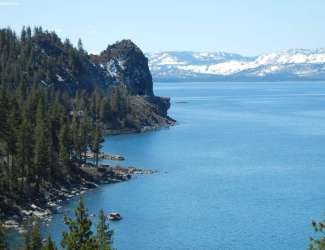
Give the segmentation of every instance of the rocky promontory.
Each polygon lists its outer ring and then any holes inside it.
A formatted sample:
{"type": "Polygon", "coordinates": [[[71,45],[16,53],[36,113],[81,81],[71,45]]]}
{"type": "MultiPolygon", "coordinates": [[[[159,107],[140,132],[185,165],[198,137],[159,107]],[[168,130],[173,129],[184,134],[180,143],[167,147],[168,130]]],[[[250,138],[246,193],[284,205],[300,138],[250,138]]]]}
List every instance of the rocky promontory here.
{"type": "Polygon", "coordinates": [[[110,46],[98,55],[92,55],[91,60],[102,69],[108,81],[113,86],[124,86],[123,94],[127,96],[128,110],[127,115],[121,117],[113,122],[108,122],[105,129],[109,133],[115,134],[131,132],[142,132],[147,130],[170,126],[175,124],[175,120],[169,117],[167,112],[170,107],[170,98],[166,97],[159,97],[154,95],[153,88],[153,83],[151,73],[148,64],[148,60],[139,47],[134,44],[131,40],[123,40],[110,46]]]}

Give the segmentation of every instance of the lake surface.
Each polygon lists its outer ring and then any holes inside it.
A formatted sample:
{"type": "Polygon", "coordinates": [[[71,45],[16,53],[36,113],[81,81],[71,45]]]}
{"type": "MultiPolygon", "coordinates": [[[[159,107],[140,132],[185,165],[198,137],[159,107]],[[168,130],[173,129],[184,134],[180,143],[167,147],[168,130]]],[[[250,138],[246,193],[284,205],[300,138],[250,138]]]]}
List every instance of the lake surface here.
{"type": "MultiPolygon", "coordinates": [[[[155,83],[155,94],[171,97],[172,105],[169,114],[178,121],[177,125],[171,128],[148,133],[107,137],[104,146],[104,151],[121,154],[126,157],[125,166],[129,165],[160,170],[157,174],[137,177],[128,182],[111,185],[106,185],[85,194],[85,201],[90,213],[97,213],[101,207],[106,211],[119,211],[125,219],[110,224],[115,231],[114,245],[118,250],[189,249],[248,249],[252,250],[269,249],[279,250],[298,249],[306,249],[312,230],[310,226],[311,219],[321,219],[325,208],[325,83],[241,83],[219,82],[217,83],[155,83]]],[[[48,228],[56,240],[60,237],[60,232],[64,228],[62,215],[55,215],[48,228]]],[[[65,208],[71,212],[76,203],[76,198],[67,203],[65,208]]]]}

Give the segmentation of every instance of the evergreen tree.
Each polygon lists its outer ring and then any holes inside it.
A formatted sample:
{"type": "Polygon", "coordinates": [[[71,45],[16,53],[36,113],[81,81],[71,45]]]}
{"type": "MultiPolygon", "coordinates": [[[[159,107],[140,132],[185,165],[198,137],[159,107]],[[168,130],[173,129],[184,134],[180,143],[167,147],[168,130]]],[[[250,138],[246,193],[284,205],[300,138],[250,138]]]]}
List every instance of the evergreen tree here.
{"type": "Polygon", "coordinates": [[[25,178],[29,178],[30,180],[31,175],[30,171],[32,163],[30,159],[33,153],[32,142],[32,130],[29,123],[26,118],[25,116],[24,116],[18,130],[17,145],[16,144],[17,150],[17,162],[20,167],[20,177],[21,175],[20,191],[23,192],[25,178]]]}
{"type": "Polygon", "coordinates": [[[73,155],[75,159],[80,159],[81,153],[81,139],[79,127],[78,111],[74,110],[73,115],[71,129],[72,139],[74,151],[74,153],[73,155]]]}
{"type": "Polygon", "coordinates": [[[32,229],[31,240],[31,250],[41,250],[42,246],[42,239],[40,231],[40,226],[37,222],[33,227],[32,229]]]}
{"type": "Polygon", "coordinates": [[[27,232],[26,236],[25,237],[25,244],[24,249],[27,250],[41,250],[42,248],[42,240],[40,230],[40,225],[37,223],[36,223],[32,225],[31,231],[27,232]]]}
{"type": "Polygon", "coordinates": [[[95,128],[93,132],[92,141],[90,147],[91,145],[91,151],[93,152],[94,156],[95,165],[98,166],[99,160],[100,149],[102,148],[102,142],[104,141],[101,129],[100,122],[97,120],[95,124],[95,128]]]}
{"type": "Polygon", "coordinates": [[[98,249],[95,237],[93,237],[93,233],[91,230],[92,221],[89,218],[87,210],[84,205],[83,198],[81,195],[78,207],[75,210],[75,219],[69,218],[65,215],[64,222],[69,227],[69,231],[63,233],[63,238],[60,245],[68,250],[94,250],[98,249]]]}
{"type": "MultiPolygon", "coordinates": [[[[8,105],[8,100],[6,92],[4,88],[0,88],[0,157],[3,159],[8,159],[9,157],[7,147],[8,149],[9,134],[8,132],[9,128],[8,119],[8,114],[10,111],[8,105]]],[[[9,175],[8,166],[8,161],[1,161],[0,164],[0,190],[1,192],[10,190],[11,185],[9,184],[11,175],[10,177],[9,175]]]]}
{"type": "Polygon", "coordinates": [[[70,157],[70,133],[69,128],[65,119],[61,123],[61,127],[59,135],[59,162],[61,166],[62,170],[64,174],[69,174],[70,172],[70,164],[71,166],[70,157]]]}
{"type": "Polygon", "coordinates": [[[82,41],[79,37],[77,47],[79,51],[81,54],[82,56],[85,52],[85,50],[84,50],[82,41]]]}
{"type": "Polygon", "coordinates": [[[88,148],[89,143],[90,145],[90,138],[91,138],[89,134],[90,134],[92,128],[91,127],[91,122],[89,118],[90,116],[85,112],[84,111],[80,121],[79,131],[80,139],[80,146],[79,150],[81,153],[81,155],[84,155],[85,159],[83,160],[86,160],[86,155],[88,148]]]}
{"type": "Polygon", "coordinates": [[[0,143],[1,141],[3,142],[7,140],[8,136],[8,130],[9,126],[7,122],[8,111],[8,101],[5,90],[1,88],[0,91],[0,131],[0,143]]]}
{"type": "Polygon", "coordinates": [[[57,175],[57,169],[56,171],[57,163],[57,158],[56,156],[57,154],[55,150],[55,139],[53,138],[54,136],[51,130],[52,130],[51,125],[49,125],[50,129],[49,136],[48,136],[49,154],[48,163],[49,161],[48,170],[48,178],[47,178],[50,183],[54,183],[57,175]]]}
{"type": "Polygon", "coordinates": [[[54,242],[53,241],[50,235],[49,235],[46,241],[43,245],[42,250],[57,250],[57,249],[54,242]]]}
{"type": "MultiPolygon", "coordinates": [[[[33,199],[36,191],[42,191],[48,189],[55,183],[77,181],[83,174],[78,168],[89,150],[95,154],[95,161],[97,166],[102,140],[103,142],[102,128],[108,124],[118,124],[120,119],[121,102],[119,89],[116,88],[117,97],[113,102],[116,106],[112,107],[108,89],[104,92],[107,87],[96,83],[99,78],[92,80],[93,76],[89,77],[87,71],[92,70],[91,61],[80,40],[76,49],[68,39],[64,44],[54,32],[43,31],[41,27],[37,27],[33,30],[29,27],[24,27],[19,37],[10,28],[0,29],[0,194],[13,203],[33,199]],[[63,80],[59,82],[57,74],[61,75],[63,80]]],[[[30,249],[31,245],[27,244],[25,249],[30,249]]],[[[31,234],[29,237],[26,241],[31,242],[31,234]]]]}
{"type": "Polygon", "coordinates": [[[99,250],[110,250],[111,248],[112,239],[113,231],[111,230],[109,230],[109,226],[106,222],[106,217],[103,210],[101,209],[99,212],[99,220],[97,226],[96,238],[98,243],[99,250]]]}
{"type": "Polygon", "coordinates": [[[31,250],[31,234],[29,230],[25,235],[24,248],[22,249],[27,250],[31,250]]]}
{"type": "Polygon", "coordinates": [[[7,248],[6,236],[5,231],[1,223],[0,224],[0,250],[6,250],[7,248]]]}
{"type": "Polygon", "coordinates": [[[315,232],[315,233],[320,234],[320,238],[316,239],[312,237],[311,236],[310,241],[309,250],[325,250],[325,220],[321,221],[323,222],[318,222],[312,221],[312,226],[315,232]]]}
{"type": "Polygon", "coordinates": [[[48,133],[46,125],[46,121],[45,119],[43,102],[44,101],[40,100],[37,108],[36,121],[36,126],[34,136],[35,136],[34,159],[35,170],[34,175],[36,176],[37,190],[39,189],[40,182],[41,182],[43,178],[47,176],[47,170],[49,163],[48,159],[49,155],[48,133]]]}
{"type": "Polygon", "coordinates": [[[10,111],[11,111],[8,117],[8,124],[9,126],[7,131],[8,135],[7,140],[7,153],[8,173],[10,181],[9,184],[9,189],[12,191],[16,188],[18,187],[17,178],[18,178],[17,174],[18,172],[16,168],[15,159],[16,150],[17,136],[17,131],[20,121],[20,115],[19,108],[17,104],[16,100],[11,100],[10,107],[10,111]]]}

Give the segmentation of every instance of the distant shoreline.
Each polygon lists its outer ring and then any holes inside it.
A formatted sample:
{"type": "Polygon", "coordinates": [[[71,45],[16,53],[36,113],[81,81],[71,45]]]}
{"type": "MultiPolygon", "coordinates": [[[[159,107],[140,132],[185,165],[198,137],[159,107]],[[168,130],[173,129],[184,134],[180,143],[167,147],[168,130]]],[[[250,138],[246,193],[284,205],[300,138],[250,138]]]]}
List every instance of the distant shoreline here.
{"type": "Polygon", "coordinates": [[[291,83],[298,82],[296,83],[303,82],[309,82],[307,81],[314,82],[325,83],[325,79],[280,79],[276,80],[268,79],[211,79],[207,79],[203,78],[195,79],[189,78],[189,79],[169,78],[168,79],[154,78],[153,81],[158,84],[161,83],[206,83],[221,82],[240,83],[250,83],[248,82],[255,83],[272,83],[293,82],[291,83]]]}
{"type": "Polygon", "coordinates": [[[134,134],[143,133],[147,132],[154,131],[165,128],[168,128],[176,125],[176,121],[174,120],[170,122],[170,124],[157,125],[149,126],[145,126],[141,128],[137,128],[129,129],[128,128],[124,129],[115,129],[117,130],[110,129],[104,130],[104,135],[117,135],[134,134]]]}

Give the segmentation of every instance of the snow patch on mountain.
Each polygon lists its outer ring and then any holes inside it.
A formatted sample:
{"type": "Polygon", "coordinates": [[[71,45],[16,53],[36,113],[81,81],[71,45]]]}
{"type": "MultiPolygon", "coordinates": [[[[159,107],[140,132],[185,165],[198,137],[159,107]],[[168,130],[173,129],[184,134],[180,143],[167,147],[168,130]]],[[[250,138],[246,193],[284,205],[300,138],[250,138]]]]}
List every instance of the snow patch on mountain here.
{"type": "Polygon", "coordinates": [[[257,57],[247,57],[232,53],[220,52],[191,52],[187,51],[183,52],[166,52],[146,54],[149,60],[149,64],[153,77],[157,79],[170,78],[190,78],[211,77],[215,76],[226,77],[236,76],[237,78],[244,77],[255,77],[257,78],[273,76],[277,76],[279,80],[290,78],[312,77],[325,79],[325,49],[317,49],[313,50],[301,49],[291,49],[273,53],[264,54],[257,57]]]}

